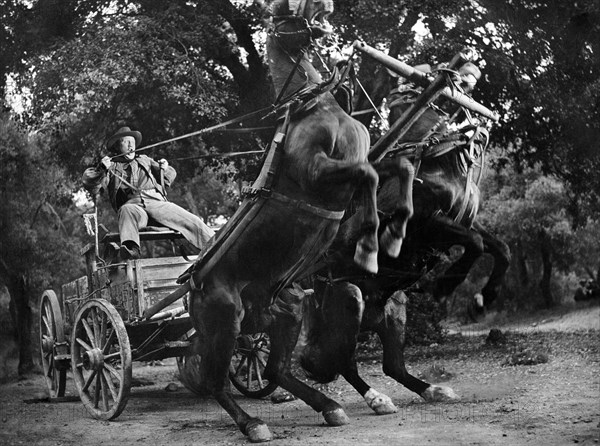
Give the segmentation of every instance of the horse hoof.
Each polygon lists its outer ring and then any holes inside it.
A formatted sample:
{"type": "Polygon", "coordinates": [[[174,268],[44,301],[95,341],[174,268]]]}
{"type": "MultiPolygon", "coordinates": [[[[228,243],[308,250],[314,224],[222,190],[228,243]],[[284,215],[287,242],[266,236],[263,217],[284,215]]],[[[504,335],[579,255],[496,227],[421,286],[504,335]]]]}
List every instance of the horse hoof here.
{"type": "Polygon", "coordinates": [[[431,402],[446,402],[459,401],[460,397],[449,387],[444,386],[430,385],[421,395],[426,401],[431,402]]]}
{"type": "Polygon", "coordinates": [[[395,236],[391,232],[389,226],[385,228],[385,229],[380,239],[380,246],[384,247],[386,254],[392,258],[396,258],[400,255],[403,239],[395,236]]]}
{"type": "Polygon", "coordinates": [[[331,426],[340,426],[348,424],[350,421],[348,416],[347,416],[342,408],[336,408],[336,409],[329,411],[323,413],[326,423],[331,426]]]}
{"type": "Polygon", "coordinates": [[[247,429],[247,435],[250,442],[255,443],[266,442],[272,440],[272,435],[266,424],[257,424],[247,429]]]}
{"type": "Polygon", "coordinates": [[[374,411],[376,415],[385,415],[394,413],[398,412],[397,407],[393,404],[392,400],[388,396],[377,391],[371,388],[364,396],[364,398],[370,408],[374,411]]]}
{"type": "Polygon", "coordinates": [[[354,257],[354,262],[359,266],[368,272],[375,274],[378,272],[377,252],[369,251],[364,250],[360,245],[357,245],[354,257]]]}

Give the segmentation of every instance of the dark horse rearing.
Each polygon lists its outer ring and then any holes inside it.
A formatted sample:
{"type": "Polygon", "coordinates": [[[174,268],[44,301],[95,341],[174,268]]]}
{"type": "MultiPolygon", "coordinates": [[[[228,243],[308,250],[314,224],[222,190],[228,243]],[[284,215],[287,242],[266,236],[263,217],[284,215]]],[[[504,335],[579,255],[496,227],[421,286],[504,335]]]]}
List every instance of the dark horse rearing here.
{"type": "MultiPolygon", "coordinates": [[[[450,388],[427,383],[410,374],[406,369],[403,355],[407,297],[404,291],[416,283],[429,263],[425,254],[433,249],[445,250],[454,244],[467,244],[466,250],[479,243],[470,229],[478,209],[479,195],[472,168],[487,144],[487,132],[476,132],[468,138],[456,132],[447,140],[426,144],[420,157],[415,144],[410,143],[411,151],[400,153],[421,165],[416,175],[421,181],[415,184],[413,198],[415,215],[408,225],[407,234],[402,254],[396,260],[380,254],[379,273],[375,276],[368,276],[357,270],[345,260],[354,242],[352,217],[344,223],[333,245],[327,266],[314,283],[316,305],[310,306],[306,319],[308,327],[307,344],[301,355],[302,366],[316,379],[323,382],[331,381],[339,373],[362,395],[370,407],[379,415],[397,411],[390,398],[373,389],[359,376],[355,358],[356,338],[359,330],[373,330],[379,335],[383,348],[383,369],[385,374],[393,378],[428,401],[453,400],[459,398],[450,388]]],[[[427,136],[437,119],[430,112],[416,122],[406,133],[407,140],[419,142],[427,136]]],[[[378,208],[385,214],[393,210],[399,198],[391,186],[391,181],[382,181],[378,195],[378,208]]],[[[453,275],[443,283],[456,286],[463,278],[457,281],[453,275]]],[[[469,257],[463,264],[470,266],[473,262],[469,257]]],[[[382,217],[382,227],[387,221],[382,217]]]]}
{"type": "MultiPolygon", "coordinates": [[[[263,421],[246,413],[227,390],[228,368],[245,313],[256,312],[260,313],[258,330],[268,331],[271,341],[271,350],[264,376],[303,400],[323,416],[330,426],[348,423],[348,418],[339,404],[294,377],[290,370],[291,357],[301,326],[303,290],[291,284],[296,276],[324,252],[335,237],[343,214],[355,192],[362,197],[362,220],[355,262],[368,271],[376,271],[378,217],[376,211],[377,172],[366,161],[370,141],[366,128],[344,112],[328,92],[318,94],[307,104],[302,102],[294,113],[287,114],[274,141],[277,150],[271,152],[255,185],[254,198],[247,199],[215,239],[213,246],[191,270],[188,285],[191,290],[189,311],[200,339],[201,371],[206,389],[231,416],[241,431],[253,442],[271,440],[271,433],[263,421]],[[269,169],[269,165],[278,165],[277,169],[269,169]]],[[[314,21],[323,19],[334,10],[331,1],[309,0],[295,3],[279,0],[270,5],[274,25],[267,40],[267,56],[278,97],[285,98],[299,89],[305,92],[321,83],[321,78],[309,62],[304,50],[313,39],[328,31],[314,21]]]]}

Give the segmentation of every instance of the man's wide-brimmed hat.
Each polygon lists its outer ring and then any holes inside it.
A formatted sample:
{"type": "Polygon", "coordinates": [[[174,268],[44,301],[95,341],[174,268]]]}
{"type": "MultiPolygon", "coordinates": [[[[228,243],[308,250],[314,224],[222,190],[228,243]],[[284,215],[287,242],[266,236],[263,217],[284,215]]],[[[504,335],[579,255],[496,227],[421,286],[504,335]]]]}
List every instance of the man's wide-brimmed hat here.
{"type": "Polygon", "coordinates": [[[106,146],[109,150],[115,142],[120,138],[124,137],[131,136],[135,138],[136,146],[137,147],[141,144],[142,136],[140,132],[136,131],[132,131],[129,126],[125,126],[120,128],[117,132],[108,139],[106,143],[106,146]]]}

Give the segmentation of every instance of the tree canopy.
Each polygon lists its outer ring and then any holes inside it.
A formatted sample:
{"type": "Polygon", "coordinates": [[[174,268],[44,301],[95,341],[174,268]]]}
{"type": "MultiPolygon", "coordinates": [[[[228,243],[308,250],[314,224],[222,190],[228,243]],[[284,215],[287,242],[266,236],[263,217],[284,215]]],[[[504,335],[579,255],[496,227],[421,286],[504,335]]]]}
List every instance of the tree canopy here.
{"type": "MultiPolygon", "coordinates": [[[[59,278],[52,272],[66,249],[75,265],[78,261],[71,246],[80,240],[70,236],[78,219],[71,200],[83,168],[96,163],[104,153],[106,137],[124,124],[142,132],[145,145],[184,135],[270,105],[274,98],[264,54],[265,27],[260,3],[249,0],[0,0],[0,90],[6,111],[0,133],[3,179],[2,260],[21,275],[37,271],[37,277],[59,278]]],[[[519,0],[336,0],[332,21],[339,33],[318,50],[325,55],[348,47],[357,38],[410,64],[445,62],[467,47],[484,74],[473,97],[501,114],[501,121],[492,128],[491,143],[499,152],[492,167],[525,178],[532,169],[552,180],[540,180],[535,187],[528,185],[509,211],[558,235],[560,228],[544,212],[521,207],[532,201],[560,206],[555,212],[573,227],[588,228],[600,216],[600,39],[600,3],[596,0],[558,1],[519,0]]],[[[207,219],[211,215],[230,215],[236,208],[243,179],[253,179],[260,157],[226,158],[205,156],[264,148],[272,134],[273,119],[252,118],[242,126],[268,128],[245,134],[215,132],[198,135],[154,148],[149,155],[168,158],[180,174],[171,198],[207,219]]],[[[387,72],[368,58],[357,56],[359,78],[374,102],[380,106],[393,81],[387,72]]],[[[366,101],[358,91],[355,102],[366,101]]]]}

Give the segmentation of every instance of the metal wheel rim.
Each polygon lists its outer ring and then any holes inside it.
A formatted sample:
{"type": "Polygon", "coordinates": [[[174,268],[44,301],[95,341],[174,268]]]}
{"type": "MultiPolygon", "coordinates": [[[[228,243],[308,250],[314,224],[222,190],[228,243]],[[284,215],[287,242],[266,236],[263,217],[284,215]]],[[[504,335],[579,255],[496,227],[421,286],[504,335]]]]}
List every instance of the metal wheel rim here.
{"type": "Polygon", "coordinates": [[[241,335],[238,339],[237,345],[231,361],[229,376],[230,380],[236,388],[244,395],[254,398],[261,398],[270,394],[277,388],[277,384],[273,383],[263,377],[264,370],[270,353],[270,342],[267,333],[258,333],[250,335],[241,335]]]}
{"type": "Polygon", "coordinates": [[[125,326],[119,314],[112,304],[102,299],[93,299],[86,302],[77,312],[73,328],[71,344],[71,356],[73,377],[82,402],[92,416],[99,419],[108,420],[116,418],[125,408],[130,393],[132,372],[132,360],[130,344],[125,326]]]}
{"type": "Polygon", "coordinates": [[[66,381],[67,370],[58,370],[55,360],[56,350],[55,345],[58,343],[64,343],[65,339],[64,332],[64,325],[58,299],[56,293],[51,290],[46,290],[42,295],[40,303],[39,319],[40,333],[40,348],[43,371],[50,398],[61,397],[65,395],[66,381]]]}

